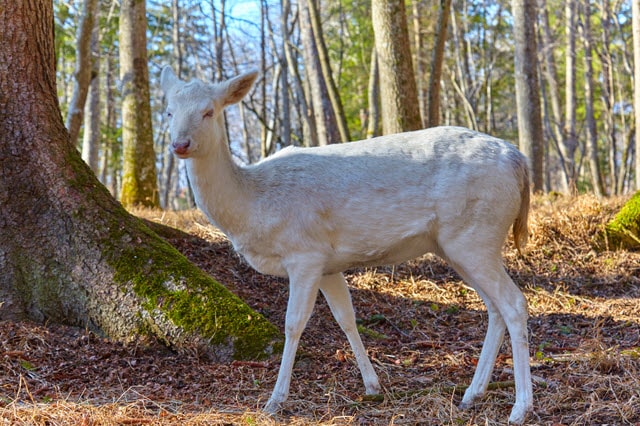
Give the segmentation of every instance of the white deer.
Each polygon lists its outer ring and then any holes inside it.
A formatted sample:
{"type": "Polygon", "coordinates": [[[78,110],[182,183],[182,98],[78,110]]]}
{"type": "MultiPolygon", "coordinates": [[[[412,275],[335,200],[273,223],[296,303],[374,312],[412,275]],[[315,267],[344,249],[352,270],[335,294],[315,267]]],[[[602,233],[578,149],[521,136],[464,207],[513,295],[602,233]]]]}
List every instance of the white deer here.
{"type": "Polygon", "coordinates": [[[253,165],[242,167],[233,162],[225,131],[223,109],[241,100],[251,88],[258,73],[247,73],[216,85],[196,80],[187,83],[178,79],[170,67],[164,67],[160,81],[168,103],[166,114],[170,119],[171,151],[185,162],[197,205],[228,237],[234,247],[258,272],[289,278],[289,296],[285,324],[285,342],[279,374],[272,394],[264,409],[276,413],[288,396],[297,345],[315,304],[318,290],[323,293],[333,314],[348,339],[362,375],[367,394],[381,394],[381,387],[358,333],[351,297],[342,272],[348,268],[398,263],[432,252],[445,259],[482,298],[488,309],[488,330],[473,379],[462,399],[461,407],[468,407],[486,392],[506,328],[511,336],[516,395],[509,421],[521,424],[533,404],[527,332],[527,300],[502,267],[501,249],[511,226],[518,249],[526,245],[529,202],[529,185],[526,159],[512,144],[465,128],[441,127],[348,143],[312,148],[287,148],[253,165]]]}

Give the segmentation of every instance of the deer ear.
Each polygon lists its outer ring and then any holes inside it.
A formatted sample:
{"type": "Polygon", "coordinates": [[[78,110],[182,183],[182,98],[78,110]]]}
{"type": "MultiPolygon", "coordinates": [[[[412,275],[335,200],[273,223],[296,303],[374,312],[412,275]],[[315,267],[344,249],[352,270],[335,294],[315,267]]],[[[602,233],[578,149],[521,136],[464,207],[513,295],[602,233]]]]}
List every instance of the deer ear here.
{"type": "Polygon", "coordinates": [[[165,94],[174,87],[176,83],[180,82],[179,78],[176,76],[173,70],[170,66],[165,66],[161,73],[161,88],[165,94]]]}
{"type": "Polygon", "coordinates": [[[258,71],[253,71],[248,73],[242,74],[223,83],[223,93],[222,97],[224,106],[234,104],[242,100],[252,87],[258,75],[258,71]]]}

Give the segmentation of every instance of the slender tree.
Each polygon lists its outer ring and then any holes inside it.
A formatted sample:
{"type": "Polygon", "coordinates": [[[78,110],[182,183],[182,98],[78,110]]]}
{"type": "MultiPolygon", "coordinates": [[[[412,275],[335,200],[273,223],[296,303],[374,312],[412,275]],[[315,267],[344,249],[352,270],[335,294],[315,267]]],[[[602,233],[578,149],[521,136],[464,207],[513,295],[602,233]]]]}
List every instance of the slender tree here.
{"type": "Polygon", "coordinates": [[[140,344],[160,342],[175,348],[196,346],[205,353],[220,359],[259,356],[270,349],[272,339],[278,335],[276,329],[219,284],[192,265],[172,247],[123,209],[97,180],[72,143],[62,121],[56,94],[52,2],[39,0],[11,2],[0,0],[0,160],[0,320],[30,320],[71,324],[87,328],[120,341],[140,344]]]}
{"type": "Polygon", "coordinates": [[[100,9],[97,7],[91,37],[91,71],[92,77],[85,105],[84,124],[84,128],[82,150],[82,158],[90,167],[98,176],[100,167],[99,160],[99,154],[101,142],[101,89],[100,66],[100,38],[99,23],[100,9]]]}
{"type": "Polygon", "coordinates": [[[634,102],[635,124],[636,133],[635,140],[635,180],[636,190],[640,190],[640,138],[638,134],[640,131],[640,0],[632,0],[632,19],[634,62],[634,102]]]}
{"type": "Polygon", "coordinates": [[[427,127],[434,127],[439,125],[440,117],[440,90],[442,70],[444,60],[445,44],[447,36],[448,22],[451,9],[452,0],[442,0],[439,11],[438,28],[435,47],[433,51],[432,65],[429,82],[428,99],[428,104],[427,127]]]}
{"type": "Polygon", "coordinates": [[[302,52],[304,60],[304,66],[307,78],[308,92],[311,99],[313,113],[317,135],[317,145],[324,145],[334,143],[338,143],[342,141],[337,122],[336,112],[334,109],[329,96],[329,90],[322,69],[319,51],[319,47],[313,31],[308,1],[302,0],[298,2],[300,29],[303,48],[302,52]]]}
{"type": "Polygon", "coordinates": [[[98,0],[84,0],[82,14],[79,21],[77,36],[78,48],[76,58],[76,69],[74,75],[74,85],[73,96],[69,108],[66,125],[73,143],[77,141],[80,130],[83,120],[83,113],[90,84],[93,76],[92,55],[91,53],[92,37],[98,6],[98,0]]]}
{"type": "Polygon", "coordinates": [[[582,17],[580,28],[582,35],[584,50],[584,62],[585,66],[584,79],[585,107],[585,117],[587,132],[586,149],[591,178],[592,186],[595,194],[599,199],[605,195],[605,191],[600,169],[598,150],[598,134],[594,108],[594,99],[595,85],[593,67],[593,50],[591,38],[591,4],[582,5],[580,16],[582,17]]]}
{"type": "Polygon", "coordinates": [[[324,39],[318,6],[319,2],[315,0],[307,0],[307,4],[313,37],[316,45],[323,78],[326,83],[327,92],[336,120],[336,125],[342,142],[346,142],[350,140],[349,130],[347,126],[344,110],[341,99],[334,80],[329,57],[324,39]]]}
{"type": "Polygon", "coordinates": [[[123,171],[121,202],[126,206],[141,205],[149,207],[159,207],[159,199],[151,118],[146,38],[147,23],[145,0],[121,0],[120,11],[119,34],[120,74],[123,101],[122,109],[123,171]]]}
{"type": "Polygon", "coordinates": [[[420,129],[422,125],[420,115],[415,78],[413,69],[404,0],[372,0],[372,17],[380,77],[380,92],[383,133],[388,134],[420,129]]]}
{"type": "Polygon", "coordinates": [[[543,151],[543,135],[539,86],[537,68],[537,50],[535,33],[536,11],[536,3],[528,0],[512,0],[514,23],[515,45],[515,69],[518,128],[520,148],[529,158],[533,184],[532,188],[534,192],[543,191],[544,176],[543,151]]]}

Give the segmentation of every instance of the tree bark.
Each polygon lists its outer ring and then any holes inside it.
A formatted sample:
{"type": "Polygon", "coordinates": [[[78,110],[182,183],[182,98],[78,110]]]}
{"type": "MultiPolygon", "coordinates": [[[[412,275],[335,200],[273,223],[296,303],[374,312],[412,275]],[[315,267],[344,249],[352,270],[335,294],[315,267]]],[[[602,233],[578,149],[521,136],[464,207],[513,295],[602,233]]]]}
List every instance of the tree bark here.
{"type": "Polygon", "coordinates": [[[578,141],[576,133],[576,95],[575,91],[576,83],[576,72],[575,59],[576,55],[575,42],[575,35],[576,11],[577,3],[573,0],[566,0],[565,9],[565,35],[567,40],[565,58],[565,116],[566,118],[564,132],[564,168],[566,185],[569,192],[574,193],[577,191],[577,171],[575,161],[575,154],[578,147],[578,141]]]}
{"type": "Polygon", "coordinates": [[[411,56],[406,14],[404,0],[372,0],[372,16],[380,77],[380,87],[383,134],[390,134],[420,129],[422,125],[418,103],[416,85],[411,56]]]}
{"type": "Polygon", "coordinates": [[[444,59],[445,44],[447,36],[448,23],[451,7],[451,0],[442,0],[440,9],[439,18],[438,30],[435,47],[433,53],[432,65],[429,83],[428,100],[428,106],[427,127],[433,127],[438,126],[440,121],[440,90],[442,70],[444,59]]]}
{"type": "Polygon", "coordinates": [[[274,338],[279,339],[276,329],[227,290],[199,270],[137,219],[131,216],[113,199],[80,157],[63,124],[57,100],[53,34],[53,10],[51,1],[29,0],[12,3],[10,7],[2,0],[0,6],[0,171],[0,320],[29,320],[64,323],[84,327],[122,342],[145,343],[160,342],[174,348],[197,346],[204,353],[221,360],[258,357],[271,350],[274,338]]]}
{"type": "Polygon", "coordinates": [[[540,93],[537,68],[537,54],[535,30],[536,14],[536,3],[528,0],[512,0],[515,40],[515,73],[519,142],[520,148],[529,159],[530,164],[531,176],[533,183],[532,188],[534,192],[543,192],[544,176],[544,165],[543,134],[541,112],[540,93]]]}
{"type": "Polygon", "coordinates": [[[637,134],[640,132],[640,0],[632,0],[632,24],[633,40],[634,62],[634,103],[635,125],[636,132],[635,141],[635,180],[636,190],[640,190],[640,135],[637,134]]]}
{"type": "Polygon", "coordinates": [[[337,88],[333,78],[333,74],[326,46],[324,40],[317,0],[307,0],[307,3],[312,31],[318,53],[320,66],[327,90],[328,96],[335,114],[336,124],[342,142],[346,142],[350,141],[350,136],[348,127],[346,121],[343,105],[337,88]]]}
{"type": "Polygon", "coordinates": [[[68,113],[66,126],[69,132],[71,141],[75,144],[77,140],[83,120],[83,113],[86,100],[88,93],[93,71],[92,63],[91,46],[92,35],[98,7],[98,0],[84,0],[82,16],[80,18],[77,32],[78,48],[76,59],[76,68],[74,76],[74,87],[73,94],[68,113]]]}
{"type": "Polygon", "coordinates": [[[583,6],[582,15],[582,35],[584,47],[584,57],[585,67],[584,78],[585,100],[585,116],[587,132],[587,153],[593,189],[596,196],[601,198],[606,195],[600,169],[597,141],[597,128],[594,109],[594,89],[595,85],[593,73],[593,51],[591,39],[591,6],[588,4],[583,6]]]}
{"type": "Polygon", "coordinates": [[[100,168],[99,159],[99,155],[101,139],[101,131],[100,127],[101,123],[101,108],[100,65],[99,8],[97,8],[95,15],[94,23],[91,36],[91,69],[92,77],[85,103],[84,125],[84,129],[82,149],[82,158],[90,167],[97,176],[100,168]]]}
{"type": "Polygon", "coordinates": [[[121,0],[119,31],[120,73],[123,100],[122,107],[123,174],[121,201],[124,206],[142,205],[148,207],[159,207],[159,199],[152,131],[146,43],[146,32],[147,26],[145,0],[121,0]]]}
{"type": "Polygon", "coordinates": [[[341,138],[337,123],[336,114],[330,100],[326,81],[322,72],[317,43],[312,29],[310,13],[307,1],[302,0],[298,2],[301,39],[303,46],[304,67],[306,72],[309,89],[309,93],[312,103],[317,135],[317,145],[324,145],[341,142],[341,138]]]}
{"type": "Polygon", "coordinates": [[[368,119],[366,137],[369,138],[379,136],[380,118],[380,108],[379,110],[380,100],[379,87],[380,87],[377,55],[375,46],[374,46],[371,53],[370,71],[369,75],[368,90],[368,119]]]}

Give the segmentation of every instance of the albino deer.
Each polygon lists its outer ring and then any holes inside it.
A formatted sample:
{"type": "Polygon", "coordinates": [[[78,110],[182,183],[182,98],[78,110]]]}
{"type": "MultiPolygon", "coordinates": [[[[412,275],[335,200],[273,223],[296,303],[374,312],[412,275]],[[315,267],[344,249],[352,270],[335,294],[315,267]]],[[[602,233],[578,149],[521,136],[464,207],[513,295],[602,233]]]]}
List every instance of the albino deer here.
{"type": "Polygon", "coordinates": [[[348,268],[398,263],[432,252],[445,259],[484,300],[488,313],[488,330],[473,379],[460,404],[468,408],[487,388],[506,327],[511,337],[517,397],[509,421],[521,424],[532,407],[532,387],[529,363],[526,299],[503,268],[501,249],[511,226],[518,250],[526,245],[529,202],[529,185],[526,159],[512,144],[465,128],[443,127],[380,137],[364,141],[312,148],[287,148],[253,165],[242,168],[232,160],[224,127],[223,108],[240,101],[251,88],[258,73],[247,73],[218,84],[179,81],[169,66],[162,70],[161,84],[168,103],[172,151],[186,162],[197,205],[228,237],[235,248],[258,272],[289,278],[289,298],[286,316],[284,350],[275,388],[264,410],[276,413],[288,396],[295,355],[301,334],[313,310],[318,290],[323,293],[333,314],[348,339],[362,375],[367,394],[380,394],[381,387],[358,333],[351,298],[342,272],[348,268]]]}

